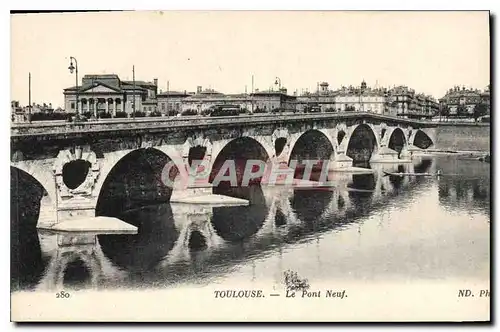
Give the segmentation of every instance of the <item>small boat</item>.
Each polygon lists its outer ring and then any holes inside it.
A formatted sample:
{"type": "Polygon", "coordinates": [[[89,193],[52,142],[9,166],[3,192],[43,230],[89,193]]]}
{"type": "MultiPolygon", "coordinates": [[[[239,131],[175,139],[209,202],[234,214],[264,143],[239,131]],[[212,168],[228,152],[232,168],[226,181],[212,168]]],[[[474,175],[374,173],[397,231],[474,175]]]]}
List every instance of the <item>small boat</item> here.
{"type": "Polygon", "coordinates": [[[389,172],[383,171],[383,172],[387,177],[387,175],[398,176],[437,176],[443,175],[439,172],[434,174],[430,173],[409,173],[399,172],[397,173],[393,172],[389,172]]]}

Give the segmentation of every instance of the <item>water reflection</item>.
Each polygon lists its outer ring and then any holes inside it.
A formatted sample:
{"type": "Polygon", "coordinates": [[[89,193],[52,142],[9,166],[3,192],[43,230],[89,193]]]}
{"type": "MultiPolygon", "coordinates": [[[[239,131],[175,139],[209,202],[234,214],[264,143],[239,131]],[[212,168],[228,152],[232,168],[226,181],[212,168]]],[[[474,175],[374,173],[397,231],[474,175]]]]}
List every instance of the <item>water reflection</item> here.
{"type": "Polygon", "coordinates": [[[490,164],[472,160],[461,160],[457,158],[441,157],[443,158],[436,158],[436,168],[440,169],[445,176],[440,177],[438,183],[438,190],[440,203],[444,206],[448,208],[454,209],[458,208],[466,210],[473,210],[480,211],[486,215],[490,215],[490,164]],[[446,174],[454,174],[447,177],[446,174]]]}
{"type": "Polygon", "coordinates": [[[268,213],[268,209],[262,188],[257,185],[241,188],[215,188],[214,193],[245,199],[249,200],[249,206],[217,207],[213,208],[213,216],[211,221],[218,235],[222,237],[225,241],[234,242],[241,241],[253,235],[261,228],[268,213]]]}
{"type": "Polygon", "coordinates": [[[64,277],[63,284],[65,288],[86,288],[91,276],[91,272],[82,259],[78,257],[74,260],[68,263],[64,271],[64,277]]]}
{"type": "Polygon", "coordinates": [[[289,199],[292,208],[299,220],[301,220],[308,228],[312,228],[317,223],[322,220],[320,218],[331,203],[333,196],[333,192],[330,190],[293,190],[293,196],[289,199]]]}
{"type": "Polygon", "coordinates": [[[114,235],[99,235],[98,240],[104,254],[115,264],[121,268],[136,272],[145,272],[155,267],[169,252],[173,247],[175,242],[179,236],[179,232],[176,228],[170,204],[161,204],[128,211],[116,217],[138,227],[138,233],[133,235],[124,234],[114,235]]]}
{"type": "MultiPolygon", "coordinates": [[[[256,259],[267,257],[280,257],[285,247],[291,254],[300,248],[300,243],[316,240],[318,244],[320,235],[347,232],[354,224],[360,235],[363,223],[370,227],[370,218],[383,215],[390,220],[389,205],[409,209],[410,213],[429,220],[433,220],[419,204],[423,199],[457,211],[468,211],[473,208],[483,212],[489,220],[489,165],[476,162],[465,164],[453,158],[423,158],[412,164],[371,164],[372,174],[344,174],[338,178],[338,186],[326,189],[263,188],[259,186],[243,188],[215,188],[215,193],[248,199],[250,206],[208,207],[202,205],[162,204],[121,212],[115,216],[138,227],[138,235],[98,235],[98,242],[82,246],[64,246],[64,241],[54,241],[57,250],[50,252],[49,242],[40,243],[33,229],[16,230],[21,234],[17,245],[26,245],[25,249],[12,249],[25,254],[15,256],[18,269],[12,277],[27,280],[20,287],[59,285],[72,288],[79,287],[165,287],[172,284],[190,282],[207,282],[219,276],[230,276],[235,270],[254,264],[256,259]],[[434,172],[440,168],[443,174],[461,174],[457,176],[428,177],[388,176],[383,172],[434,172]],[[49,266],[43,262],[41,251],[51,257],[49,266]],[[437,188],[435,199],[430,191],[422,188],[437,188]]],[[[386,257],[392,255],[389,243],[396,243],[402,230],[398,228],[399,220],[386,228],[393,238],[376,250],[389,251],[380,255],[386,257]]],[[[317,253],[323,263],[336,256],[332,251],[319,249],[317,253]]],[[[449,252],[436,251],[435,255],[445,261],[449,252]]],[[[418,240],[428,233],[419,234],[417,229],[415,234],[403,233],[418,240]]],[[[23,221],[15,226],[29,225],[29,219],[25,214],[23,221]]],[[[364,258],[353,255],[352,260],[361,262],[364,258]]],[[[452,219],[452,214],[443,209],[442,213],[452,219]]],[[[336,245],[348,252],[353,248],[336,245]]],[[[361,274],[365,271],[361,268],[352,272],[361,274]]],[[[458,242],[456,252],[461,250],[458,242]]],[[[419,256],[419,260],[427,259],[419,256]]]]}

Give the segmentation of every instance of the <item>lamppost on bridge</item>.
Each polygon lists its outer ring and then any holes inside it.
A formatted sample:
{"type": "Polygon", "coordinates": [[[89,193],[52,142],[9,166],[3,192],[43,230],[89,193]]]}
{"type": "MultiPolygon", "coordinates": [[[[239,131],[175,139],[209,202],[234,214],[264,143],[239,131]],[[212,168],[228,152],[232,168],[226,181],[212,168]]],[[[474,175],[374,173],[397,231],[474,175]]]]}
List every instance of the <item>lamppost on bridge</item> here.
{"type": "Polygon", "coordinates": [[[76,58],[70,56],[70,65],[68,68],[71,74],[75,71],[76,85],[76,113],[74,121],[76,121],[75,122],[80,120],[79,107],[79,98],[78,79],[78,66],[76,58]],[[73,60],[75,64],[74,66],[73,64],[73,60]]]}
{"type": "Polygon", "coordinates": [[[276,77],[275,81],[275,85],[278,85],[279,87],[278,91],[281,91],[281,79],[278,77],[276,77]]]}
{"type": "Polygon", "coordinates": [[[280,100],[279,111],[281,114],[282,110],[282,103],[281,86],[281,79],[278,77],[276,77],[275,81],[275,85],[278,85],[278,91],[280,94],[279,96],[280,100]]]}

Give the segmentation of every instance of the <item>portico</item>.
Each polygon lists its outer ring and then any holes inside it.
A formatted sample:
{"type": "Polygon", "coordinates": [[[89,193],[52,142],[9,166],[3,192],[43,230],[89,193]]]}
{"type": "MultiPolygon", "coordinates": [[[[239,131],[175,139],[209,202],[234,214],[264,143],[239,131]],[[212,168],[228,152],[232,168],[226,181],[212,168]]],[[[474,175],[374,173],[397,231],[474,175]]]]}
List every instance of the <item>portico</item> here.
{"type": "Polygon", "coordinates": [[[130,117],[133,112],[142,110],[142,103],[156,93],[156,83],[150,83],[139,81],[135,82],[121,81],[117,75],[84,75],[81,86],[68,88],[64,90],[65,102],[65,108],[67,112],[75,112],[78,110],[87,117],[93,117],[97,118],[106,117],[130,117]],[[76,105],[77,100],[76,96],[78,93],[78,105],[76,105]]]}

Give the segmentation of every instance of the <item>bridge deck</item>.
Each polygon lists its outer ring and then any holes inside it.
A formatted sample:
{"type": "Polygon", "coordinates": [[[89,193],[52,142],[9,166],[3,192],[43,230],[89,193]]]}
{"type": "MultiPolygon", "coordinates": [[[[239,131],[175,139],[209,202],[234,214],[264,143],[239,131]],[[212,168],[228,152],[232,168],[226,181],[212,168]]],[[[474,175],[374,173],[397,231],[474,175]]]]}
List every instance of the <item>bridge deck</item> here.
{"type": "Polygon", "coordinates": [[[243,125],[253,125],[275,123],[289,123],[320,120],[353,120],[357,119],[376,120],[396,124],[409,124],[421,127],[436,127],[437,123],[430,121],[417,120],[363,112],[352,112],[348,113],[328,113],[300,114],[288,113],[282,114],[248,115],[224,117],[202,117],[198,116],[128,119],[111,119],[73,123],[65,122],[45,123],[34,123],[12,124],[11,129],[11,137],[40,136],[71,136],[81,134],[113,132],[117,133],[121,131],[129,132],[140,131],[157,132],[193,128],[234,126],[243,125]]]}

